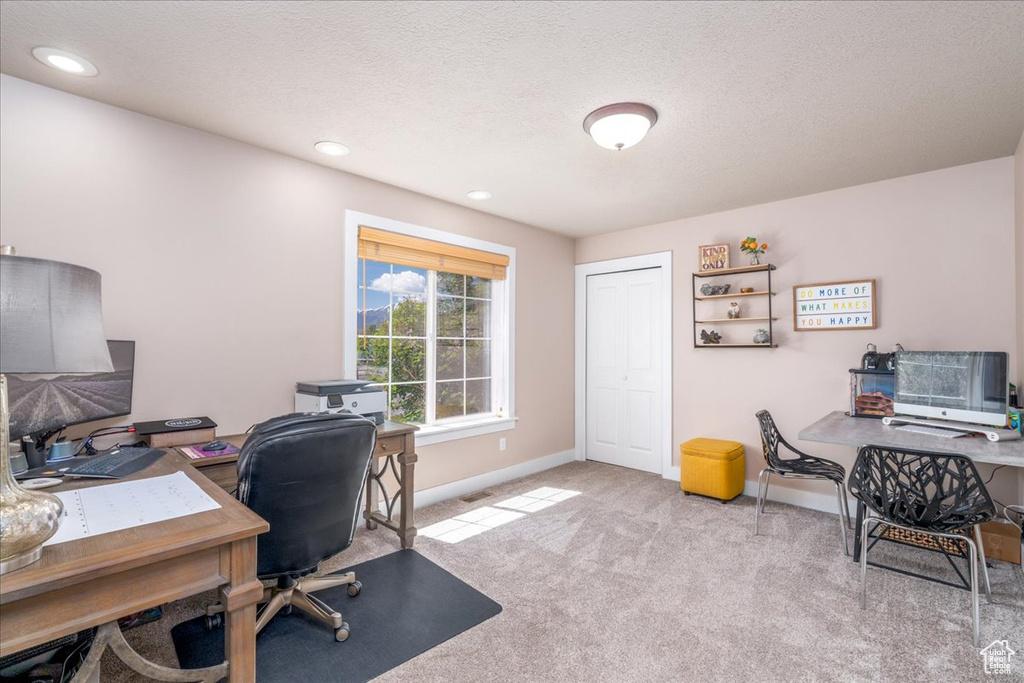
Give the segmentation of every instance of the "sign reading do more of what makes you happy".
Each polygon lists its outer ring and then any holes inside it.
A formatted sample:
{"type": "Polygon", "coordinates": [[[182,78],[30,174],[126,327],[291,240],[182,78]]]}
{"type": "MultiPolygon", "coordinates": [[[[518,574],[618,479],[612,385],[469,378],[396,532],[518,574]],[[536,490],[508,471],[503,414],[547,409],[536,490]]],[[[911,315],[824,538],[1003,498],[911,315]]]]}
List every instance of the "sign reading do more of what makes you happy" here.
{"type": "Polygon", "coordinates": [[[859,329],[873,329],[877,327],[877,318],[875,302],[875,280],[870,280],[800,285],[794,286],[794,330],[799,331],[859,329]]]}

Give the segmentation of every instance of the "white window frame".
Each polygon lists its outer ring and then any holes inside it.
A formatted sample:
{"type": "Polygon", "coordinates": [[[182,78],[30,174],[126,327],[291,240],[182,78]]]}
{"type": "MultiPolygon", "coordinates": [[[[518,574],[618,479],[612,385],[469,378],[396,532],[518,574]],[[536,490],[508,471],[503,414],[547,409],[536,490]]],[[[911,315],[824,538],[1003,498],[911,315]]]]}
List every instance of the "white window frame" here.
{"type": "MultiPolygon", "coordinates": [[[[344,371],[347,378],[357,378],[358,243],[358,231],[360,225],[449,244],[505,255],[509,258],[506,279],[492,284],[492,320],[495,327],[492,337],[492,408],[496,411],[501,408],[501,416],[468,416],[445,419],[441,422],[421,427],[416,436],[417,444],[423,445],[514,429],[517,420],[514,401],[515,277],[515,248],[443,231],[351,210],[345,210],[344,296],[344,371]]],[[[435,322],[428,319],[428,339],[435,322]]],[[[434,394],[428,382],[428,397],[434,394]]]]}

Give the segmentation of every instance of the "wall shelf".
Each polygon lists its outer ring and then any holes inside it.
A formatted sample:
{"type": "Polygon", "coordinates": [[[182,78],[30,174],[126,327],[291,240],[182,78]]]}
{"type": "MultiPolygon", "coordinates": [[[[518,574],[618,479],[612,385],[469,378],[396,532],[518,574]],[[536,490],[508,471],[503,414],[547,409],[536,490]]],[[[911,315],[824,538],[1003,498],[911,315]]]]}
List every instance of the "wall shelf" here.
{"type": "Polygon", "coordinates": [[[697,301],[743,297],[758,296],[776,295],[775,292],[764,291],[746,292],[745,293],[741,292],[716,295],[708,295],[694,296],[697,301]]]}
{"type": "Polygon", "coordinates": [[[777,348],[779,344],[762,343],[764,344],[750,343],[729,343],[707,344],[700,343],[695,345],[695,348],[777,348]]]}
{"type": "Polygon", "coordinates": [[[740,322],[769,321],[775,321],[779,318],[759,317],[743,317],[739,318],[717,318],[700,320],[696,320],[695,323],[701,324],[718,323],[723,322],[727,323],[740,322]]]}
{"type": "Polygon", "coordinates": [[[694,273],[694,276],[699,278],[714,277],[729,275],[767,271],[776,269],[776,266],[769,264],[761,264],[757,265],[719,269],[694,273]]]}
{"type": "Polygon", "coordinates": [[[779,319],[772,315],[772,302],[776,292],[772,291],[772,273],[777,267],[769,263],[760,265],[745,266],[692,273],[693,324],[693,341],[695,348],[778,348],[774,338],[773,323],[779,319]],[[769,341],[765,343],[745,342],[723,342],[716,344],[705,344],[700,341],[698,326],[722,323],[737,323],[739,322],[754,322],[767,323],[766,327],[769,341]],[[697,302],[713,302],[704,306],[713,307],[708,311],[722,315],[721,304],[714,305],[721,300],[734,300],[742,297],[764,297],[767,302],[767,315],[735,318],[709,317],[699,318],[697,314],[697,302]],[[700,294],[697,283],[698,279],[728,276],[742,276],[752,274],[764,274],[764,288],[757,291],[707,295],[700,294]]]}

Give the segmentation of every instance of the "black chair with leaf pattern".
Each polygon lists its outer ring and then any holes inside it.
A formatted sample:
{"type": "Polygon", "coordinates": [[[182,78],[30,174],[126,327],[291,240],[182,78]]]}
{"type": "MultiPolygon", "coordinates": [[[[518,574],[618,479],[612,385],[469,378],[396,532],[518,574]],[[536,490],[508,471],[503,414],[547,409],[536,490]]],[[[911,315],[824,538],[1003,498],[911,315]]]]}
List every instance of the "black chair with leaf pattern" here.
{"type": "Polygon", "coordinates": [[[979,607],[977,576],[980,561],[987,597],[991,602],[991,592],[979,524],[995,518],[995,506],[973,462],[967,456],[867,445],[861,447],[850,475],[849,487],[851,494],[867,508],[868,513],[859,530],[861,574],[861,608],[866,608],[866,573],[868,551],[882,538],[941,552],[960,578],[960,584],[883,565],[872,565],[956,587],[969,589],[972,596],[973,644],[979,648],[979,607]],[[969,582],[964,577],[953,558],[966,559],[969,570],[969,582]],[[909,532],[910,536],[891,533],[893,529],[909,532]],[[931,542],[923,543],[917,536],[922,536],[931,542]],[[872,536],[872,528],[879,532],[872,536]]]}
{"type": "Polygon", "coordinates": [[[768,410],[761,410],[756,415],[760,428],[764,456],[767,466],[759,472],[757,501],[755,507],[755,535],[758,535],[760,515],[763,511],[771,475],[775,474],[785,479],[810,479],[830,481],[836,490],[844,553],[848,555],[847,528],[850,524],[845,485],[845,469],[839,464],[829,460],[809,455],[795,448],[783,438],[768,410]],[[779,452],[780,445],[791,452],[795,457],[782,458],[779,452]]]}

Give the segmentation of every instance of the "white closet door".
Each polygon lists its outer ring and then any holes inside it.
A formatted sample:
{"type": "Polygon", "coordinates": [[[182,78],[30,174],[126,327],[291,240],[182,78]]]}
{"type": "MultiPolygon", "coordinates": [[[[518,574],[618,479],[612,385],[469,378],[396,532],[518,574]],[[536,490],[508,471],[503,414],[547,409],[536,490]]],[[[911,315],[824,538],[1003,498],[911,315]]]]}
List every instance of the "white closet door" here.
{"type": "Polygon", "coordinates": [[[586,379],[586,455],[588,459],[660,474],[662,463],[661,425],[662,367],[661,273],[658,268],[588,276],[587,281],[586,379]]]}

